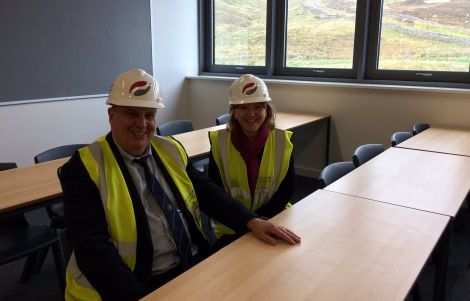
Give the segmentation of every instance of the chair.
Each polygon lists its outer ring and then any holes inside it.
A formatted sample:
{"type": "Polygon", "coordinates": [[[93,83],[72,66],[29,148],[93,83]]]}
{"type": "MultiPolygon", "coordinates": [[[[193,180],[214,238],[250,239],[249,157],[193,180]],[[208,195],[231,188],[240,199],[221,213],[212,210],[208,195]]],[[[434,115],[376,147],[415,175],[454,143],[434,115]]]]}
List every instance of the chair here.
{"type": "MultiPolygon", "coordinates": [[[[59,282],[59,286],[63,294],[65,286],[65,262],[58,233],[53,229],[49,227],[40,225],[30,225],[23,214],[6,215],[0,219],[0,265],[12,262],[28,256],[21,277],[21,282],[26,282],[30,279],[37,257],[41,251],[47,253],[47,248],[52,247],[55,264],[59,282]]],[[[16,168],[16,163],[0,163],[0,170],[4,170],[16,168]]]]}
{"type": "Polygon", "coordinates": [[[164,136],[169,136],[187,132],[193,131],[193,126],[191,121],[189,120],[176,120],[172,121],[169,121],[160,125],[156,128],[157,135],[164,136]]]}
{"type": "MultiPolygon", "coordinates": [[[[34,158],[35,164],[58,159],[72,156],[76,150],[83,147],[88,145],[86,144],[72,144],[70,145],[66,145],[60,146],[50,149],[38,154],[34,158]]],[[[58,197],[57,201],[59,202],[53,204],[46,207],[47,214],[51,219],[51,226],[54,228],[58,228],[63,229],[66,227],[62,199],[58,197]]]]}
{"type": "Polygon", "coordinates": [[[358,147],[355,151],[353,155],[353,162],[356,167],[358,167],[384,151],[384,146],[381,144],[366,144],[358,147]]]}
{"type": "Polygon", "coordinates": [[[345,162],[340,162],[332,163],[326,166],[322,171],[320,175],[319,179],[321,182],[323,188],[329,185],[353,170],[354,170],[355,166],[353,162],[351,161],[347,161],[345,162]]]}
{"type": "Polygon", "coordinates": [[[431,127],[430,126],[428,123],[415,123],[412,128],[412,132],[414,136],[415,135],[431,127]]]}
{"type": "Polygon", "coordinates": [[[216,125],[222,125],[228,123],[229,120],[231,115],[227,113],[227,114],[222,115],[216,118],[216,125]]]}
{"type": "MultiPolygon", "coordinates": [[[[170,121],[164,123],[160,125],[156,128],[157,135],[164,136],[170,136],[187,132],[193,131],[193,126],[191,120],[176,120],[170,121]]],[[[207,170],[209,162],[209,158],[200,158],[202,159],[191,160],[194,167],[201,172],[207,174],[207,170]]]]}
{"type": "MultiPolygon", "coordinates": [[[[58,232],[62,241],[62,255],[68,258],[71,253],[71,248],[68,238],[67,240],[66,223],[64,213],[63,199],[59,196],[54,203],[46,207],[46,211],[51,221],[50,226],[55,229],[59,229],[64,230],[58,232]]],[[[83,147],[87,146],[87,144],[72,144],[55,147],[34,156],[34,160],[36,164],[72,156],[75,152],[77,150],[83,147]]],[[[47,249],[40,252],[36,264],[36,273],[39,273],[47,254],[47,249]]]]}
{"type": "Polygon", "coordinates": [[[395,132],[391,137],[391,143],[392,147],[394,147],[398,144],[412,137],[413,136],[412,133],[408,132],[395,132]]]}

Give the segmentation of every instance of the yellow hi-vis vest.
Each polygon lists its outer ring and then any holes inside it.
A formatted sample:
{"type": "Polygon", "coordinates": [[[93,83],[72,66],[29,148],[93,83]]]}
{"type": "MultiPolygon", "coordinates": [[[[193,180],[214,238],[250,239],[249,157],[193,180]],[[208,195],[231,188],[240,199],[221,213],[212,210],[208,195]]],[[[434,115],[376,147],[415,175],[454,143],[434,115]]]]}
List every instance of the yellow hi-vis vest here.
{"type": "MultiPolygon", "coordinates": [[[[125,180],[110,146],[106,140],[105,135],[89,146],[79,150],[80,157],[89,175],[99,190],[108,226],[110,237],[125,264],[133,271],[136,261],[137,235],[135,215],[131,197],[125,180]]],[[[185,169],[188,162],[187,156],[182,146],[173,139],[154,136],[151,140],[151,145],[156,151],[176,186],[201,233],[203,234],[199,208],[194,189],[185,169]]],[[[65,300],[82,300],[87,301],[102,300],[99,295],[79,269],[73,253],[67,266],[65,300]]]]}
{"type": "MultiPolygon", "coordinates": [[[[293,132],[276,129],[270,131],[264,149],[260,166],[258,178],[253,198],[252,198],[248,181],[246,164],[240,153],[234,146],[231,141],[231,132],[225,129],[217,131],[212,131],[209,133],[212,155],[220,173],[225,190],[233,197],[239,201],[245,206],[255,211],[268,202],[277,190],[285,177],[288,171],[290,159],[293,149],[293,145],[290,140],[293,132]]],[[[226,234],[236,234],[233,230],[223,224],[215,223],[215,233],[218,238],[226,234]]]]}

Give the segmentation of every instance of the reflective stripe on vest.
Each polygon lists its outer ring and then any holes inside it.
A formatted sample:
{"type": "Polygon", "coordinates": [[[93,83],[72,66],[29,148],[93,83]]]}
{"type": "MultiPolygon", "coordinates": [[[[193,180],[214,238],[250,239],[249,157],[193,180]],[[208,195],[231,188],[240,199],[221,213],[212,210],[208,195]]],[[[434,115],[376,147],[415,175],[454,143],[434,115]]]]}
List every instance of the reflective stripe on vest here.
{"type": "MultiPolygon", "coordinates": [[[[231,141],[231,133],[225,129],[217,131],[213,131],[209,133],[211,144],[212,154],[217,165],[224,186],[227,192],[233,197],[238,200],[244,205],[254,211],[268,202],[277,190],[284,179],[289,168],[290,159],[293,150],[293,146],[290,140],[293,132],[276,129],[270,131],[264,149],[260,166],[258,179],[253,197],[252,199],[247,176],[247,168],[244,160],[239,152],[233,145],[231,141]]],[[[216,236],[219,237],[225,234],[234,234],[234,231],[222,224],[216,223],[216,236]]]]}
{"type": "Polygon", "coordinates": [[[179,192],[182,197],[186,207],[192,215],[198,229],[205,237],[200,216],[199,203],[198,203],[193,185],[187,174],[186,169],[188,162],[187,155],[182,145],[171,137],[165,137],[155,136],[151,142],[159,157],[162,161],[172,180],[175,184],[179,192]]]}
{"type": "MultiPolygon", "coordinates": [[[[85,148],[79,150],[80,157],[90,177],[99,190],[111,240],[118,251],[124,263],[133,271],[136,260],[137,235],[135,218],[132,201],[126,182],[113,153],[107,141],[106,136],[102,136],[94,143],[85,148]]],[[[183,199],[186,206],[192,215],[201,233],[203,233],[198,204],[192,184],[186,172],[187,156],[181,145],[172,139],[155,136],[151,139],[151,143],[176,186],[183,199]]],[[[65,300],[101,300],[99,295],[79,269],[73,253],[67,267],[65,300]]]]}

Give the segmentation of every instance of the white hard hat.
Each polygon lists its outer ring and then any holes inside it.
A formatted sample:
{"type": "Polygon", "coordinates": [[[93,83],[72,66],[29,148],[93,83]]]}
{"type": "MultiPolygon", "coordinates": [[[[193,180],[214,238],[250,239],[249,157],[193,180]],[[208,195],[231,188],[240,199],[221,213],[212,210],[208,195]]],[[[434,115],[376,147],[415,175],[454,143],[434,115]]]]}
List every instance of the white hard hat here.
{"type": "Polygon", "coordinates": [[[154,78],[141,69],[133,69],[123,73],[116,78],[111,86],[106,104],[113,105],[138,107],[155,108],[159,109],[166,107],[161,103],[162,99],[162,93],[159,85],[154,78]]]}
{"type": "Polygon", "coordinates": [[[267,87],[263,80],[253,75],[249,74],[244,74],[232,84],[229,94],[229,105],[235,105],[249,103],[267,102],[271,101],[267,87]]]}

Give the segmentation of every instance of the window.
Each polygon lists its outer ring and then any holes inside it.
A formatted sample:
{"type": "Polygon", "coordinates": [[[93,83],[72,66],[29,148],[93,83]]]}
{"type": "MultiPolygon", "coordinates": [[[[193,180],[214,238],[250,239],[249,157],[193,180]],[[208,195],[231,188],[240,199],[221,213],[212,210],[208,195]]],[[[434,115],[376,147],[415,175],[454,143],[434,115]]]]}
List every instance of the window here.
{"type": "Polygon", "coordinates": [[[352,69],[353,63],[356,10],[356,1],[331,1],[331,3],[322,3],[318,1],[309,1],[295,0],[287,3],[286,57],[285,64],[286,67],[317,68],[341,68],[352,69]]]}
{"type": "Polygon", "coordinates": [[[470,84],[470,0],[269,0],[201,0],[201,18],[203,26],[201,50],[204,54],[201,65],[201,72],[230,73],[251,73],[270,76],[289,76],[308,79],[350,81],[382,81],[419,84],[468,87],[461,84],[470,84]]]}
{"type": "Polygon", "coordinates": [[[425,0],[403,1],[385,0],[382,5],[371,6],[374,15],[378,17],[372,19],[373,39],[370,44],[372,50],[369,62],[371,77],[382,79],[399,79],[416,81],[470,83],[470,0],[425,0]]]}
{"type": "Polygon", "coordinates": [[[233,65],[262,66],[266,66],[266,20],[267,4],[265,0],[237,1],[226,1],[214,0],[214,63],[218,65],[233,65]]]}
{"type": "Polygon", "coordinates": [[[452,3],[448,1],[427,1],[427,9],[423,10],[419,2],[407,4],[390,0],[385,2],[382,12],[380,45],[378,65],[379,69],[406,70],[446,71],[465,72],[469,71],[470,53],[470,1],[456,1],[452,3]]]}
{"type": "Polygon", "coordinates": [[[279,75],[332,78],[355,78],[357,73],[357,61],[362,50],[358,48],[361,43],[360,36],[357,32],[361,25],[357,21],[356,13],[358,4],[356,0],[336,1],[316,1],[293,0],[289,1],[279,1],[279,11],[278,16],[284,20],[280,24],[280,32],[286,32],[278,37],[279,45],[277,49],[279,53],[277,71],[279,75]]]}
{"type": "Polygon", "coordinates": [[[207,71],[214,72],[245,73],[266,74],[267,61],[270,55],[270,50],[267,49],[271,27],[267,26],[269,15],[269,8],[268,1],[264,0],[207,0],[202,2],[203,13],[205,22],[203,38],[206,40],[205,47],[208,51],[203,50],[202,53],[205,53],[204,59],[208,64],[207,71]]]}

